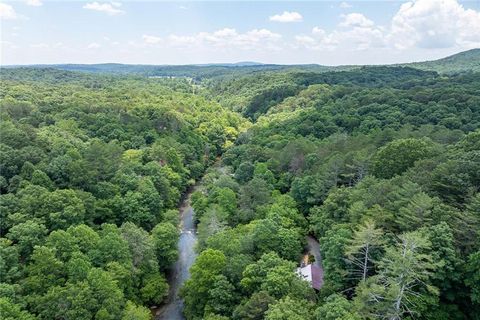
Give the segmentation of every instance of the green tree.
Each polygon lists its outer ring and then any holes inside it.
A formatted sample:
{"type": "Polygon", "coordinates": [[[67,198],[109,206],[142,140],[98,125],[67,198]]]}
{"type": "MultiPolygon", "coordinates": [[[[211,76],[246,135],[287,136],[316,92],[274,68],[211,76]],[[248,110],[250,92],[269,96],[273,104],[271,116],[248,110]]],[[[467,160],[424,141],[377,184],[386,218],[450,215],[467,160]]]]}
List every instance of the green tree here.
{"type": "Polygon", "coordinates": [[[36,319],[33,315],[26,311],[22,310],[22,308],[18,305],[9,300],[8,298],[0,297],[0,307],[2,319],[7,320],[34,320],[36,319]]]}
{"type": "Polygon", "coordinates": [[[325,299],[325,302],[318,307],[315,312],[315,320],[359,320],[362,318],[355,311],[353,306],[351,302],[341,295],[337,294],[333,294],[325,299]]]}
{"type": "Polygon", "coordinates": [[[40,298],[37,307],[40,319],[47,319],[68,318],[85,320],[93,318],[98,307],[98,303],[93,296],[92,292],[87,283],[83,282],[73,284],[69,283],[64,287],[60,286],[52,287],[45,295],[40,298]]]}
{"type": "Polygon", "coordinates": [[[116,282],[107,271],[96,268],[92,268],[87,276],[87,282],[91,292],[92,296],[96,301],[97,306],[95,311],[97,319],[101,313],[103,319],[116,319],[120,318],[123,304],[124,304],[124,296],[122,291],[118,287],[116,282]]]}
{"type": "Polygon", "coordinates": [[[322,288],[322,293],[328,295],[346,288],[346,277],[348,273],[345,258],[345,251],[349,244],[349,241],[352,237],[352,231],[344,225],[336,225],[331,230],[327,231],[324,237],[320,238],[320,243],[322,255],[322,261],[324,272],[324,285],[322,288]]]}
{"type": "Polygon", "coordinates": [[[227,278],[223,275],[220,275],[215,278],[213,286],[208,292],[208,296],[209,296],[207,305],[205,307],[205,314],[215,314],[227,316],[231,314],[234,308],[238,304],[239,297],[233,284],[229,282],[227,278]]]}
{"type": "Polygon", "coordinates": [[[259,320],[264,319],[264,313],[268,310],[269,306],[275,302],[275,298],[271,297],[267,292],[263,291],[259,291],[252,294],[250,298],[246,301],[238,306],[234,311],[233,315],[233,319],[238,320],[248,319],[249,320],[259,320]]]}
{"type": "Polygon", "coordinates": [[[178,256],[177,244],[179,237],[179,232],[177,228],[169,222],[165,222],[156,225],[151,232],[151,236],[155,247],[155,251],[158,263],[161,270],[165,270],[169,268],[176,260],[178,256]]]}
{"type": "Polygon", "coordinates": [[[267,320],[306,320],[313,319],[313,314],[312,309],[313,305],[304,300],[294,300],[287,296],[277,302],[270,305],[265,318],[267,320]]]}
{"type": "Polygon", "coordinates": [[[394,140],[378,150],[373,161],[373,171],[376,176],[382,178],[390,178],[396,175],[403,173],[415,163],[415,161],[425,158],[432,154],[431,142],[417,139],[410,138],[408,139],[402,139],[394,140]]]}
{"type": "Polygon", "coordinates": [[[124,313],[121,319],[124,320],[151,320],[152,318],[150,311],[147,307],[139,306],[130,301],[128,301],[126,305],[124,313]]]}
{"type": "Polygon", "coordinates": [[[470,255],[468,260],[467,267],[467,276],[465,282],[469,287],[471,291],[470,298],[473,303],[480,303],[480,251],[470,255]]]}
{"type": "Polygon", "coordinates": [[[45,226],[37,221],[33,220],[27,220],[26,222],[18,224],[9,229],[9,233],[5,236],[18,245],[20,255],[25,259],[30,255],[33,250],[34,246],[42,243],[47,233],[47,230],[45,226]]]}
{"type": "Polygon", "coordinates": [[[143,303],[148,305],[155,304],[157,305],[162,303],[167,296],[169,287],[167,282],[164,276],[162,276],[158,271],[147,275],[144,279],[143,286],[140,290],[140,294],[143,303]]]}
{"type": "Polygon", "coordinates": [[[392,320],[401,319],[410,314],[415,314],[416,310],[415,306],[413,302],[421,289],[427,289],[429,293],[434,295],[438,294],[438,290],[429,283],[432,273],[436,267],[429,252],[431,245],[430,241],[426,239],[417,233],[407,233],[400,236],[397,245],[392,248],[387,248],[384,257],[380,262],[380,276],[381,282],[385,284],[385,302],[380,311],[383,316],[392,320]]]}
{"type": "Polygon", "coordinates": [[[367,220],[354,231],[353,236],[345,252],[349,261],[353,266],[353,275],[360,278],[361,280],[365,281],[371,268],[371,264],[374,262],[372,257],[375,250],[383,244],[382,235],[383,237],[383,230],[375,227],[375,222],[371,220],[367,220]]]}
{"type": "Polygon", "coordinates": [[[185,300],[185,306],[184,313],[188,319],[201,319],[204,314],[206,305],[208,301],[208,292],[214,286],[216,277],[221,274],[226,265],[226,259],[224,255],[221,251],[211,249],[207,249],[199,255],[190,270],[191,278],[186,281],[182,289],[181,293],[185,300]]]}

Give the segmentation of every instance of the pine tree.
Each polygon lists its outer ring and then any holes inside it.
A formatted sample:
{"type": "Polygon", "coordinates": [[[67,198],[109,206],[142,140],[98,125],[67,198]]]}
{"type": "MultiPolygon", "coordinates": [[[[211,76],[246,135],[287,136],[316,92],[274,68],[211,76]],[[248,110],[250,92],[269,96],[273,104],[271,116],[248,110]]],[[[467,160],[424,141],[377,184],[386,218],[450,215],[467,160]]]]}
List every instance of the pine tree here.
{"type": "Polygon", "coordinates": [[[376,227],[375,222],[371,219],[367,220],[355,230],[349,245],[346,249],[347,260],[353,265],[353,274],[355,277],[360,276],[363,282],[367,277],[373,261],[372,252],[383,244],[382,235],[383,237],[383,230],[376,227]]]}

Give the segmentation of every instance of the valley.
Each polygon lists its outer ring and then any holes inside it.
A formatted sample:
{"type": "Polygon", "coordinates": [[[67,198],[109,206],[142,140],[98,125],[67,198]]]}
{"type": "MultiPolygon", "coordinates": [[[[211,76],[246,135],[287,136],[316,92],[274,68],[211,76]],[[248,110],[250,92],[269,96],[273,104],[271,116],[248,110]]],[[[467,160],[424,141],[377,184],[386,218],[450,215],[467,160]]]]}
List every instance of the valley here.
{"type": "Polygon", "coordinates": [[[142,65],[57,65],[1,68],[0,100],[0,255],[0,306],[11,319],[136,319],[240,320],[247,319],[285,320],[434,319],[477,319],[480,312],[480,97],[479,48],[443,59],[405,65],[325,67],[318,65],[265,65],[250,63],[235,65],[154,66],[142,65]],[[305,251],[311,253],[310,262],[322,269],[322,288],[315,290],[296,273],[305,251]]]}

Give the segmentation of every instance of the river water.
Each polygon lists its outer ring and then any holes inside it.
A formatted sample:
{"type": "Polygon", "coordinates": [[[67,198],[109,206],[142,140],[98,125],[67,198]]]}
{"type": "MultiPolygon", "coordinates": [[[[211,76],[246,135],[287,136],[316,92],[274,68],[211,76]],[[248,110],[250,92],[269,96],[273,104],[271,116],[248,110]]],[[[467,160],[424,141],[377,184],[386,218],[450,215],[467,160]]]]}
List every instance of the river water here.
{"type": "MultiPolygon", "coordinates": [[[[199,188],[198,184],[185,196],[180,208],[180,228],[181,232],[178,244],[179,257],[168,276],[168,282],[170,286],[169,295],[165,304],[159,308],[154,310],[155,316],[155,320],[185,320],[183,313],[183,301],[179,296],[179,292],[183,284],[190,277],[189,270],[196,258],[195,246],[197,241],[194,219],[194,211],[190,204],[191,194],[199,188]]],[[[317,240],[311,236],[307,236],[308,252],[315,256],[315,263],[318,267],[322,268],[322,262],[319,244],[317,240]]],[[[225,168],[216,164],[216,169],[222,174],[226,174],[225,168]]]]}
{"type": "Polygon", "coordinates": [[[195,188],[185,197],[185,199],[180,208],[180,215],[181,219],[180,226],[181,232],[178,244],[179,257],[177,261],[174,265],[169,275],[168,280],[170,287],[169,295],[166,304],[158,309],[155,313],[155,320],[181,320],[185,319],[182,313],[183,309],[183,301],[179,296],[179,291],[183,284],[189,277],[189,270],[196,258],[195,246],[197,241],[197,237],[195,232],[194,215],[194,211],[190,204],[190,197],[195,188]]]}

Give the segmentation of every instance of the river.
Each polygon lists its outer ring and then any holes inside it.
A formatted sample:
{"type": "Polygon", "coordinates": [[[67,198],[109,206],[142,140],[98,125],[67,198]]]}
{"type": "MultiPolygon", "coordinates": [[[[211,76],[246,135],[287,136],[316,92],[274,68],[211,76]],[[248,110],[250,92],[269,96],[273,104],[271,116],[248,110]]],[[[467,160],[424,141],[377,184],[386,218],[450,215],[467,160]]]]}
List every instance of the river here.
{"type": "Polygon", "coordinates": [[[190,204],[190,200],[191,194],[198,188],[194,187],[187,195],[184,199],[180,207],[180,215],[181,219],[180,224],[180,228],[181,232],[178,244],[179,257],[177,261],[174,265],[168,277],[168,281],[170,286],[169,295],[166,304],[155,311],[155,320],[181,320],[185,319],[182,313],[183,309],[183,301],[179,296],[179,291],[183,284],[189,277],[189,270],[196,258],[195,246],[197,241],[197,237],[195,232],[194,215],[194,211],[190,204]]]}
{"type": "MultiPolygon", "coordinates": [[[[189,270],[196,258],[195,246],[197,241],[194,219],[194,211],[190,204],[191,194],[201,186],[198,184],[190,190],[184,198],[180,206],[180,228],[181,232],[178,244],[179,257],[168,276],[168,282],[170,286],[169,293],[166,303],[157,309],[153,310],[155,318],[155,320],[184,320],[183,311],[183,301],[179,296],[179,292],[183,284],[189,277],[189,270]]],[[[308,253],[315,257],[315,264],[322,269],[322,263],[319,244],[317,240],[311,236],[307,236],[308,253]]],[[[226,174],[226,168],[217,164],[215,167],[221,174],[226,174]]]]}

